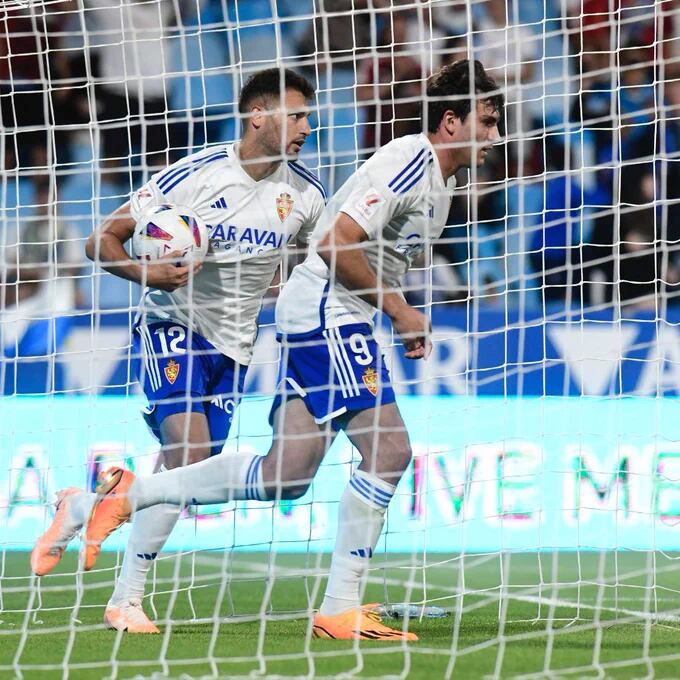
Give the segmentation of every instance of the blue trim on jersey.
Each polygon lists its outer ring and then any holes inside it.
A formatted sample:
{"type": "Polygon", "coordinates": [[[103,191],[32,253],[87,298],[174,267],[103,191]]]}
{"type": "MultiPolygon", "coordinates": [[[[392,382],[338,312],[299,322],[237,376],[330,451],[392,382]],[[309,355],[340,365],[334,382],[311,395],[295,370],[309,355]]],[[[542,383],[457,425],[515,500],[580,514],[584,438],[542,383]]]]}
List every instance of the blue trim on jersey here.
{"type": "Polygon", "coordinates": [[[185,165],[173,171],[157,181],[156,183],[158,187],[163,193],[167,193],[191,174],[208,164],[222,158],[228,158],[228,154],[224,151],[223,151],[192,161],[190,165],[185,165]]]}
{"type": "Polygon", "coordinates": [[[157,183],[159,185],[171,179],[187,169],[191,168],[193,164],[199,163],[212,157],[217,154],[222,154],[227,152],[223,149],[220,150],[211,152],[211,153],[194,160],[190,161],[172,169],[168,169],[158,178],[157,183]]]}
{"type": "Polygon", "coordinates": [[[319,179],[308,170],[298,165],[292,161],[288,162],[289,167],[301,177],[305,179],[319,190],[325,202],[327,199],[327,195],[319,179]]]}
{"type": "Polygon", "coordinates": [[[396,193],[400,194],[404,194],[408,192],[424,175],[426,167],[424,160],[419,166],[419,169],[417,173],[412,179],[409,184],[405,186],[402,184],[400,188],[396,193]]]}
{"type": "Polygon", "coordinates": [[[210,158],[201,163],[197,164],[182,174],[176,177],[176,179],[168,187],[167,182],[165,187],[160,190],[165,193],[171,190],[191,175],[214,161],[224,158],[228,158],[228,154],[224,153],[210,158]]]}
{"type": "Polygon", "coordinates": [[[160,185],[171,179],[186,170],[192,167],[192,165],[200,162],[211,157],[217,153],[223,153],[223,151],[216,152],[187,163],[181,164],[180,166],[164,171],[160,177],[156,181],[157,185],[160,185]]]}
{"type": "Polygon", "coordinates": [[[421,158],[401,180],[391,187],[393,192],[397,194],[403,195],[419,181],[423,177],[426,166],[426,158],[431,157],[431,151],[428,156],[421,158]]]}
{"type": "Polygon", "coordinates": [[[405,173],[407,173],[412,166],[417,163],[420,158],[425,152],[425,148],[422,148],[420,152],[413,159],[389,182],[388,187],[396,192],[396,188],[394,185],[398,183],[401,183],[400,180],[405,173]]]}
{"type": "Polygon", "coordinates": [[[325,197],[326,195],[325,189],[319,177],[310,170],[304,166],[294,161],[290,161],[289,164],[293,165],[297,169],[301,171],[310,181],[315,182],[319,185],[319,187],[323,192],[325,197]]]}

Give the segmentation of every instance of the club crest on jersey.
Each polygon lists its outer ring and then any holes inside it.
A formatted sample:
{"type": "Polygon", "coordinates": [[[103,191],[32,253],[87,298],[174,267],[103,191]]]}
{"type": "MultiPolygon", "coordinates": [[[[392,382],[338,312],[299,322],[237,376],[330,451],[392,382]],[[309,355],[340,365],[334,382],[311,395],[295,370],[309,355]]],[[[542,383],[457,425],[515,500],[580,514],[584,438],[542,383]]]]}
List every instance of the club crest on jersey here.
{"type": "Polygon", "coordinates": [[[376,371],[368,366],[365,370],[362,376],[362,379],[366,388],[372,396],[377,396],[379,384],[379,377],[376,371]]]}
{"type": "Polygon", "coordinates": [[[292,210],[294,202],[289,193],[282,193],[276,200],[276,205],[277,213],[281,221],[284,222],[290,214],[292,210]]]}
{"type": "Polygon", "coordinates": [[[164,369],[164,373],[166,378],[171,385],[174,384],[179,374],[180,366],[177,362],[173,360],[169,360],[167,365],[164,369]]]}

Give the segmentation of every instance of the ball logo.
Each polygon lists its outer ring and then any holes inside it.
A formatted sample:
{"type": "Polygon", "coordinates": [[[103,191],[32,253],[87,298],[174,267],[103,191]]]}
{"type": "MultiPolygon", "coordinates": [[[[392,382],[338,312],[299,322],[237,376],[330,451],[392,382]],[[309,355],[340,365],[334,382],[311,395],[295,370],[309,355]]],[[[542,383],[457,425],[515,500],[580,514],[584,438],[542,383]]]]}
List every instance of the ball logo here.
{"type": "Polygon", "coordinates": [[[164,373],[166,378],[171,385],[174,384],[179,374],[180,366],[177,362],[173,360],[169,360],[168,364],[164,369],[164,373]]]}
{"type": "Polygon", "coordinates": [[[165,230],[156,224],[151,221],[147,223],[146,228],[143,234],[142,233],[143,238],[154,239],[158,240],[171,241],[173,236],[165,230]]]}
{"type": "Polygon", "coordinates": [[[369,367],[365,369],[362,378],[364,384],[371,395],[377,396],[379,384],[379,377],[376,371],[369,367]]]}
{"type": "Polygon", "coordinates": [[[279,219],[284,222],[290,214],[292,210],[294,202],[289,193],[282,193],[276,200],[276,208],[279,219]]]}

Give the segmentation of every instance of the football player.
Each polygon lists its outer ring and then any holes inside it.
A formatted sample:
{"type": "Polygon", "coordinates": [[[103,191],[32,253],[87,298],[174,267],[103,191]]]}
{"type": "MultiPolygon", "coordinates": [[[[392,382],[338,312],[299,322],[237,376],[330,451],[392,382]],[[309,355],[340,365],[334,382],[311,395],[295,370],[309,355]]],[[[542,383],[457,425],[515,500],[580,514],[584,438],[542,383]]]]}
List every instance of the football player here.
{"type": "MultiPolygon", "coordinates": [[[[195,153],[157,173],[91,235],[86,246],[88,256],[113,274],[146,286],[133,327],[132,342],[138,377],[150,404],[143,417],[163,447],[159,479],[169,470],[219,454],[228,435],[233,413],[238,403],[257,332],[257,318],[265,295],[289,247],[306,243],[325,205],[325,191],[317,177],[296,159],[310,132],[309,103],[315,88],[295,71],[274,68],[255,73],[242,88],[238,104],[244,123],[240,142],[220,145],[195,153]],[[177,262],[177,252],[155,262],[140,262],[127,255],[124,245],[132,236],[137,221],[150,207],[165,204],[188,207],[208,225],[211,250],[203,263],[191,266],[177,262]]],[[[148,571],[177,521],[180,509],[177,505],[159,505],[136,514],[118,581],[103,618],[107,626],[130,632],[159,632],[140,607],[148,571]]],[[[94,496],[67,489],[59,497],[54,522],[34,547],[31,562],[35,574],[47,574],[56,566],[66,546],[92,511],[94,496]]],[[[233,454],[234,466],[250,464],[249,455],[233,454]]]]}

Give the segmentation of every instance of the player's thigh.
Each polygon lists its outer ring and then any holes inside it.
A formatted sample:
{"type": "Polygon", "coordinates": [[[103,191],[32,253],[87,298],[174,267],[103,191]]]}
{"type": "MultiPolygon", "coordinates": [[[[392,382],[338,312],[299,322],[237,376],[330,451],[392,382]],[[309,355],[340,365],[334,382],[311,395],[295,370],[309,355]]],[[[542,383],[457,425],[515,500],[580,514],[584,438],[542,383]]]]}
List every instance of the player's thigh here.
{"type": "Polygon", "coordinates": [[[296,488],[301,496],[314,476],[327,449],[333,441],[335,434],[329,423],[318,425],[302,399],[296,398],[287,398],[281,402],[271,418],[274,434],[271,447],[263,463],[263,478],[267,486],[275,492],[287,489],[295,494],[296,488]]]}
{"type": "Polygon", "coordinates": [[[372,408],[354,412],[347,420],[345,432],[352,443],[358,450],[362,458],[360,469],[378,476],[395,485],[411,460],[411,449],[409,436],[396,402],[372,408]]]}
{"type": "Polygon", "coordinates": [[[194,462],[203,458],[206,447],[209,453],[211,437],[205,411],[205,401],[209,372],[206,368],[206,361],[197,344],[199,338],[182,325],[172,322],[159,322],[137,327],[133,334],[133,349],[134,363],[139,381],[147,397],[150,406],[145,415],[146,422],[164,447],[166,459],[175,466],[183,460],[194,462]]]}
{"type": "MultiPolygon", "coordinates": [[[[243,393],[245,376],[248,368],[238,364],[228,357],[219,354],[212,356],[206,354],[204,358],[212,364],[211,379],[207,386],[207,394],[204,404],[210,435],[212,455],[220,454],[229,435],[235,412],[243,393]]],[[[207,346],[204,352],[208,352],[207,346]]]]}
{"type": "Polygon", "coordinates": [[[165,467],[170,469],[198,462],[207,458],[211,455],[211,437],[207,418],[204,413],[192,411],[186,411],[182,413],[174,413],[164,418],[160,425],[160,430],[162,445],[162,451],[165,467]]]}

